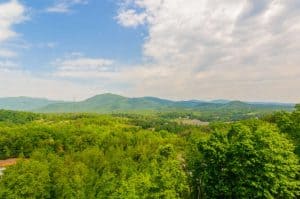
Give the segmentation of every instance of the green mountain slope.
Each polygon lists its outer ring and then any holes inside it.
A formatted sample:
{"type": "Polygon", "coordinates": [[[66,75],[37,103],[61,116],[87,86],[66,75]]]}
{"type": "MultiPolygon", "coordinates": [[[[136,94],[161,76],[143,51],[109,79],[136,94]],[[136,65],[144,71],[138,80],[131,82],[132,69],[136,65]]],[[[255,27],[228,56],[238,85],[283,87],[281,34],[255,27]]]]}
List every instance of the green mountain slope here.
{"type": "Polygon", "coordinates": [[[83,101],[75,102],[70,102],[54,101],[43,99],[29,98],[25,97],[13,98],[0,98],[0,109],[15,110],[30,111],[44,113],[64,113],[83,112],[106,113],[149,113],[153,112],[182,117],[186,117],[208,121],[222,120],[227,121],[237,120],[261,115],[275,111],[284,110],[290,111],[294,109],[294,104],[262,103],[257,102],[253,103],[249,103],[238,101],[201,101],[197,100],[181,101],[175,101],[151,97],[130,98],[118,95],[108,93],[106,94],[97,95],[83,101]],[[175,114],[174,112],[182,114],[175,114]]]}
{"type": "Polygon", "coordinates": [[[60,101],[54,101],[46,99],[39,98],[21,97],[7,97],[5,98],[0,98],[0,109],[15,110],[27,111],[44,107],[51,104],[57,103],[60,101]]]}
{"type": "Polygon", "coordinates": [[[152,97],[133,98],[129,98],[118,95],[107,93],[109,94],[101,94],[80,102],[58,103],[49,105],[35,111],[44,112],[105,112],[103,113],[111,112],[134,111],[155,110],[159,110],[169,108],[173,106],[175,102],[152,97]]]}
{"type": "Polygon", "coordinates": [[[206,112],[204,111],[213,112],[229,112],[234,110],[236,112],[255,112],[259,110],[293,110],[293,104],[280,105],[276,104],[252,104],[239,101],[230,101],[226,103],[216,103],[193,100],[189,101],[174,101],[168,100],[152,97],[130,98],[118,95],[108,93],[95,96],[86,100],[78,102],[67,102],[50,104],[35,111],[42,112],[95,112],[102,113],[117,112],[152,111],[195,111],[206,112]]]}

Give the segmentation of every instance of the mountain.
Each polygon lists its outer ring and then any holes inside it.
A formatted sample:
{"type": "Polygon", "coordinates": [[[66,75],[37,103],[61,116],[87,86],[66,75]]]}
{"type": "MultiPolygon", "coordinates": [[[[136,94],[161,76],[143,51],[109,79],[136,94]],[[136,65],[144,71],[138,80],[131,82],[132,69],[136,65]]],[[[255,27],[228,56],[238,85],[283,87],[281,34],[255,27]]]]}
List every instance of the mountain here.
{"type": "Polygon", "coordinates": [[[221,114],[225,115],[236,114],[236,113],[243,114],[280,110],[292,110],[294,105],[292,104],[264,103],[250,103],[238,101],[219,100],[209,101],[190,100],[184,101],[175,101],[153,97],[147,97],[131,98],[109,93],[104,94],[100,94],[82,101],[76,102],[53,101],[51,100],[36,98],[21,97],[13,98],[0,98],[0,109],[18,110],[50,113],[61,112],[86,112],[105,113],[136,112],[150,111],[161,112],[176,112],[180,111],[187,112],[197,112],[209,115],[215,115],[219,116],[221,114]]]}
{"type": "Polygon", "coordinates": [[[245,102],[239,101],[230,101],[230,102],[223,104],[223,106],[221,107],[226,108],[232,108],[234,109],[239,108],[246,108],[248,109],[254,107],[254,106],[249,104],[245,102]]]}
{"type": "Polygon", "coordinates": [[[51,104],[40,109],[35,110],[41,112],[105,112],[103,113],[112,112],[132,111],[151,110],[159,110],[174,106],[173,101],[152,97],[130,98],[125,97],[118,95],[107,93],[105,94],[97,95],[93,97],[80,102],[65,103],[61,103],[51,104]]]}
{"type": "Polygon", "coordinates": [[[39,98],[21,97],[8,97],[4,98],[0,98],[0,109],[14,110],[27,111],[28,111],[41,108],[51,104],[57,103],[60,101],[56,101],[45,99],[39,98]]]}
{"type": "Polygon", "coordinates": [[[230,100],[222,99],[218,99],[216,100],[212,100],[210,101],[211,103],[224,104],[231,102],[230,100]]]}
{"type": "Polygon", "coordinates": [[[149,111],[214,111],[239,110],[248,111],[261,109],[264,110],[288,110],[293,108],[293,105],[263,104],[250,104],[245,102],[237,101],[218,100],[213,102],[208,102],[195,100],[185,101],[175,101],[151,97],[129,98],[122,96],[109,93],[97,95],[83,101],[77,102],[65,102],[50,104],[39,109],[36,109],[36,111],[41,112],[92,112],[105,113],[114,112],[149,111]]]}

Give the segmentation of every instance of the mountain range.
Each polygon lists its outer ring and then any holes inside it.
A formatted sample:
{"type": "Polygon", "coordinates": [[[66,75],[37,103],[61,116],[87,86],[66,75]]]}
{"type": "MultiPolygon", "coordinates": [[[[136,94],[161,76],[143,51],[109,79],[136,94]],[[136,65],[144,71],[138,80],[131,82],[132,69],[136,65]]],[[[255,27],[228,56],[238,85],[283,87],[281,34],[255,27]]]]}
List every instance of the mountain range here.
{"type": "Polygon", "coordinates": [[[273,110],[292,110],[295,104],[283,103],[247,102],[224,100],[203,101],[197,100],[175,101],[153,97],[147,97],[131,98],[109,93],[105,94],[100,94],[82,101],[77,102],[59,101],[44,99],[40,98],[18,97],[0,98],[0,109],[24,111],[43,112],[51,113],[52,112],[92,112],[101,113],[147,111],[171,111],[186,110],[190,111],[227,110],[273,110]]]}
{"type": "Polygon", "coordinates": [[[42,108],[51,104],[55,104],[61,102],[59,101],[51,100],[40,98],[22,97],[6,97],[4,98],[0,98],[0,109],[13,110],[25,111],[29,111],[36,110],[42,108]]]}

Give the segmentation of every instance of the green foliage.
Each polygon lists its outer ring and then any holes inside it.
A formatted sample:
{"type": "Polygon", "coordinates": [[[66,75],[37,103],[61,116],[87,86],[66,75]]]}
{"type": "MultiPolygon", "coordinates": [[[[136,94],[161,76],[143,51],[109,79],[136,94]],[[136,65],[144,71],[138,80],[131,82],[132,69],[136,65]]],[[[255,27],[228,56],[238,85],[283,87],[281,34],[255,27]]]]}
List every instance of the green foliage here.
{"type": "Polygon", "coordinates": [[[78,198],[82,199],[87,198],[87,194],[88,189],[87,188],[89,184],[89,174],[90,176],[89,170],[86,165],[80,162],[75,162],[68,159],[63,161],[61,160],[53,159],[49,164],[51,172],[52,186],[52,198],[78,198]]]}
{"type": "Polygon", "coordinates": [[[37,114],[25,112],[9,111],[4,110],[0,110],[0,122],[8,122],[18,124],[22,124],[33,121],[39,118],[40,116],[37,114]]]}
{"type": "Polygon", "coordinates": [[[197,179],[198,184],[194,188],[194,193],[203,189],[205,195],[209,198],[296,198],[299,194],[299,181],[296,179],[299,174],[299,164],[298,159],[293,152],[294,147],[292,143],[278,132],[278,129],[269,124],[250,121],[248,125],[239,123],[232,125],[232,127],[227,133],[221,132],[217,132],[213,133],[209,140],[199,143],[199,151],[204,157],[198,160],[192,169],[193,177],[197,179]]]}
{"type": "Polygon", "coordinates": [[[276,124],[280,130],[282,132],[288,135],[289,137],[294,143],[296,147],[295,150],[296,154],[300,157],[300,109],[296,109],[295,111],[291,113],[285,112],[278,112],[265,118],[264,119],[269,122],[276,124]]]}
{"type": "Polygon", "coordinates": [[[20,162],[16,165],[9,168],[5,171],[5,175],[1,178],[0,183],[0,199],[8,199],[29,198],[27,199],[38,198],[42,199],[46,198],[50,198],[50,180],[48,168],[48,165],[41,162],[32,160],[28,161],[29,160],[25,160],[20,162]]]}
{"type": "Polygon", "coordinates": [[[15,157],[29,158],[24,163],[45,165],[44,169],[47,174],[47,191],[37,190],[40,195],[17,195],[20,190],[18,186],[24,182],[17,181],[13,184],[18,190],[14,190],[13,186],[7,183],[11,176],[23,176],[22,173],[26,174],[24,180],[30,175],[29,182],[40,178],[27,171],[28,167],[19,170],[19,164],[6,170],[3,178],[0,182],[5,191],[3,197],[7,197],[13,193],[12,197],[27,198],[86,198],[90,199],[111,197],[116,198],[181,198],[188,195],[188,184],[185,172],[182,168],[182,160],[177,157],[184,145],[184,141],[179,138],[176,134],[161,130],[157,131],[149,130],[133,125],[130,119],[102,115],[80,114],[66,114],[61,115],[44,115],[37,119],[22,125],[14,124],[7,125],[6,123],[0,125],[0,159],[15,157]]]}
{"type": "Polygon", "coordinates": [[[214,122],[204,126],[200,126],[178,123],[175,118],[197,118],[201,115],[185,112],[172,115],[172,113],[138,114],[125,114],[103,115],[83,113],[71,114],[40,114],[6,111],[0,111],[0,159],[22,157],[18,164],[7,168],[0,180],[0,198],[75,198],[82,199],[111,198],[248,198],[296,198],[299,194],[299,165],[298,158],[294,153],[294,144],[299,149],[299,110],[291,113],[280,112],[264,118],[264,120],[255,119],[238,122],[214,122]]]}
{"type": "Polygon", "coordinates": [[[296,104],[295,107],[296,110],[299,111],[300,111],[300,104],[296,104]]]}

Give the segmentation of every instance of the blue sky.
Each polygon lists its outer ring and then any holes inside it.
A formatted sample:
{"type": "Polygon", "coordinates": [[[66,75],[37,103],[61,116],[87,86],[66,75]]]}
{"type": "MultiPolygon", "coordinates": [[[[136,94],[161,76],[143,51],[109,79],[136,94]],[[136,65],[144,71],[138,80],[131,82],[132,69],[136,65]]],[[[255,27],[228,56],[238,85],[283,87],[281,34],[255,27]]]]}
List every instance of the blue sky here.
{"type": "Polygon", "coordinates": [[[27,69],[37,72],[47,70],[51,70],[50,62],[58,57],[75,52],[79,52],[92,57],[104,57],[108,59],[115,59],[122,63],[132,64],[140,61],[145,30],[141,27],[134,29],[127,29],[117,24],[114,18],[118,11],[118,6],[113,0],[92,0],[85,4],[77,4],[70,6],[69,11],[61,12],[50,12],[44,11],[59,1],[40,1],[32,0],[23,2],[30,10],[28,14],[31,19],[15,27],[16,32],[22,33],[22,39],[32,47],[24,51],[22,49],[22,65],[27,69]]]}
{"type": "Polygon", "coordinates": [[[83,99],[100,93],[111,92],[129,96],[154,96],[175,99],[217,99],[221,98],[254,101],[299,102],[300,98],[300,4],[298,0],[238,0],[223,1],[219,0],[57,0],[0,0],[0,96],[21,96],[44,97],[55,99],[83,99]]]}

